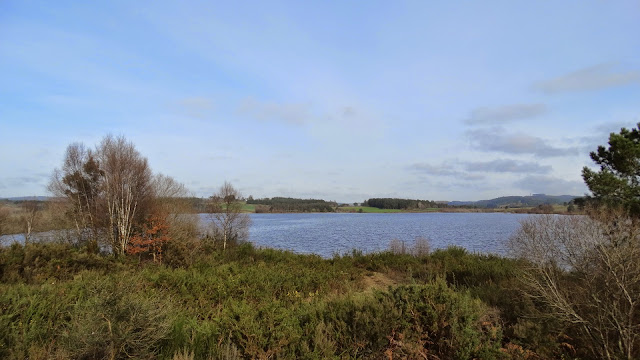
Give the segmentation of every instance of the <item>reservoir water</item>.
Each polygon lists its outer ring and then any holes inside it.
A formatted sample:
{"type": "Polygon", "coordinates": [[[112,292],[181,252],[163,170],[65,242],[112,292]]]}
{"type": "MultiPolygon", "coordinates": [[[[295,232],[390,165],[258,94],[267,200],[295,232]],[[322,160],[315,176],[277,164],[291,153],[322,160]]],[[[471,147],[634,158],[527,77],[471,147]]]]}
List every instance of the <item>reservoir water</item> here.
{"type": "MultiPolygon", "coordinates": [[[[489,213],[385,213],[381,214],[337,213],[296,213],[294,214],[251,214],[250,239],[256,246],[290,250],[296,253],[315,254],[325,257],[348,253],[355,249],[367,253],[387,250],[392,239],[402,240],[407,246],[412,246],[417,237],[428,238],[432,249],[444,248],[453,245],[462,247],[472,252],[506,255],[506,241],[520,227],[520,221],[531,215],[521,214],[489,213]]],[[[0,236],[0,245],[7,245],[13,242],[24,242],[24,237],[20,234],[0,236]]],[[[44,241],[53,240],[61,234],[54,232],[34,234],[34,238],[44,241]]],[[[201,213],[201,227],[207,227],[208,215],[201,213]]]]}
{"type": "MultiPolygon", "coordinates": [[[[472,252],[506,254],[506,241],[520,226],[520,221],[531,215],[521,214],[489,213],[385,213],[381,214],[337,213],[315,213],[311,214],[298,213],[294,214],[250,214],[253,222],[250,231],[250,241],[259,246],[290,250],[297,253],[312,253],[327,257],[337,254],[344,254],[356,249],[365,253],[387,250],[391,239],[403,240],[407,246],[411,246],[417,237],[429,238],[432,249],[443,248],[452,245],[463,247],[472,252]]],[[[206,215],[202,215],[203,223],[206,223],[206,215]]]]}

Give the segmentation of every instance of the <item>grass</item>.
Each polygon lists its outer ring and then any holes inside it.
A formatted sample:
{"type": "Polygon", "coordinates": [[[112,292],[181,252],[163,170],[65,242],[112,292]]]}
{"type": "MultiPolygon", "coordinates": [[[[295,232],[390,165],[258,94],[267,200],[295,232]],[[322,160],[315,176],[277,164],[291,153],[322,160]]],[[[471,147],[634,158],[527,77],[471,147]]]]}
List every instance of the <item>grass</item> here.
{"type": "Polygon", "coordinates": [[[255,205],[253,204],[249,204],[243,203],[242,206],[242,212],[254,213],[255,211],[255,205]]]}
{"type": "Polygon", "coordinates": [[[396,213],[403,212],[403,210],[395,209],[381,209],[373,207],[369,207],[359,206],[355,207],[351,206],[348,206],[344,207],[339,207],[338,210],[340,212],[359,212],[362,210],[361,212],[366,213],[396,213]]]}

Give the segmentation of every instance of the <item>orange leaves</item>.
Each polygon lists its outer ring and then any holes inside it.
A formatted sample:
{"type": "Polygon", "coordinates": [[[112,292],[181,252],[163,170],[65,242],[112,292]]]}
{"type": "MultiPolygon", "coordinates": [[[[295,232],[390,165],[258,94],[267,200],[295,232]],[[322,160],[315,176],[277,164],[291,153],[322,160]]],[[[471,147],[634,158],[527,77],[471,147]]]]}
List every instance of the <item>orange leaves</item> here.
{"type": "Polygon", "coordinates": [[[162,248],[165,243],[171,239],[168,235],[169,227],[165,216],[155,213],[148,217],[141,232],[134,235],[131,239],[127,248],[127,253],[132,254],[147,253],[152,255],[154,263],[155,261],[161,262],[162,258],[162,248]]]}

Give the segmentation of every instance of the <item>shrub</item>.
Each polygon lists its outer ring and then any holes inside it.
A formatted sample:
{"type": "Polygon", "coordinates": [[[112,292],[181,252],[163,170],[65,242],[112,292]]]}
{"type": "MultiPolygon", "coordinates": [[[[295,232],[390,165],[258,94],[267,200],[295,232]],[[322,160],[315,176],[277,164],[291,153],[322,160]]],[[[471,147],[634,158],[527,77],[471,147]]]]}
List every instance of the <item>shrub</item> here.
{"type": "Polygon", "coordinates": [[[471,298],[468,294],[457,292],[447,286],[444,281],[439,280],[432,284],[400,286],[385,292],[378,292],[373,296],[362,296],[333,301],[328,304],[322,315],[327,334],[339,353],[345,352],[355,357],[361,356],[378,358],[385,354],[390,357],[394,355],[403,358],[425,358],[429,357],[455,359],[466,359],[478,357],[499,357],[501,331],[496,319],[491,317],[487,308],[478,300],[471,298]]]}
{"type": "Polygon", "coordinates": [[[0,351],[0,357],[18,359],[39,357],[44,358],[112,359],[141,358],[154,358],[168,335],[171,307],[167,299],[151,289],[145,289],[140,278],[106,276],[90,272],[84,272],[71,281],[64,283],[47,283],[40,285],[15,284],[0,286],[0,303],[2,307],[0,314],[0,351]]]}
{"type": "Polygon", "coordinates": [[[162,343],[168,335],[171,308],[165,297],[143,288],[141,279],[103,277],[88,273],[74,283],[77,294],[76,302],[70,313],[69,321],[66,325],[62,337],[65,346],[72,355],[77,358],[105,359],[150,358],[157,354],[162,343]]]}
{"type": "Polygon", "coordinates": [[[575,347],[582,351],[587,348],[596,358],[616,358],[637,359],[640,355],[640,265],[640,222],[622,212],[609,209],[601,209],[590,216],[554,216],[550,215],[531,217],[522,222],[522,227],[511,239],[511,247],[516,254],[528,261],[521,274],[525,293],[540,304],[547,311],[538,315],[562,321],[565,325],[575,347]]]}
{"type": "Polygon", "coordinates": [[[40,283],[48,279],[64,280],[73,278],[74,275],[84,270],[112,271],[122,266],[121,261],[111,257],[106,257],[81,249],[75,248],[68,244],[54,243],[35,243],[24,245],[14,243],[11,247],[7,248],[0,247],[0,281],[7,283],[23,282],[32,283],[40,283]]]}

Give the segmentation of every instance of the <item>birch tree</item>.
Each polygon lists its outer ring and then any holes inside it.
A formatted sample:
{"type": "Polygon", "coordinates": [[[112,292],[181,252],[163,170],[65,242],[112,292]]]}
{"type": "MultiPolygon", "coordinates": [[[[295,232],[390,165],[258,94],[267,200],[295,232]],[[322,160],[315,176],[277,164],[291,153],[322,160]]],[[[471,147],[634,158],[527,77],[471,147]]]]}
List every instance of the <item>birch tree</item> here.
{"type": "Polygon", "coordinates": [[[38,221],[40,217],[40,204],[36,201],[29,200],[21,203],[21,213],[20,218],[23,224],[23,228],[24,240],[25,244],[29,244],[31,241],[31,236],[35,226],[38,221]]]}
{"type": "Polygon", "coordinates": [[[146,158],[142,157],[133,144],[121,136],[115,137],[108,135],[102,141],[96,151],[102,171],[102,186],[107,215],[108,235],[113,252],[117,255],[125,254],[130,240],[134,231],[134,224],[143,222],[147,210],[153,198],[153,193],[151,183],[152,175],[146,158]]]}
{"type": "Polygon", "coordinates": [[[242,212],[242,203],[238,200],[242,197],[239,191],[234,188],[229,182],[225,182],[220,188],[217,193],[212,196],[209,211],[211,224],[213,228],[213,237],[215,242],[220,242],[224,251],[227,247],[248,240],[248,232],[251,220],[248,214],[242,212]]]}

